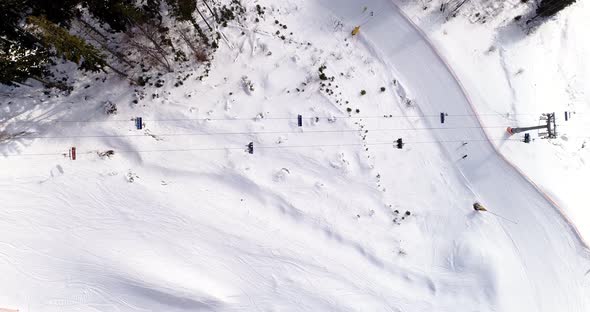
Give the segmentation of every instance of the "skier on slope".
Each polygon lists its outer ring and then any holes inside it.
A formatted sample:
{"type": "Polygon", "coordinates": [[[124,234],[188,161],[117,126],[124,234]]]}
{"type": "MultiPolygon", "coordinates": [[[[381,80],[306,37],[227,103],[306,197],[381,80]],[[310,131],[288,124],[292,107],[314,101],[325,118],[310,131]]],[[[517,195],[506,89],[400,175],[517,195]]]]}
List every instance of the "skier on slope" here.
{"type": "Polygon", "coordinates": [[[476,211],[481,211],[479,212],[487,211],[487,209],[482,205],[478,202],[475,202],[473,205],[473,209],[476,211]]]}

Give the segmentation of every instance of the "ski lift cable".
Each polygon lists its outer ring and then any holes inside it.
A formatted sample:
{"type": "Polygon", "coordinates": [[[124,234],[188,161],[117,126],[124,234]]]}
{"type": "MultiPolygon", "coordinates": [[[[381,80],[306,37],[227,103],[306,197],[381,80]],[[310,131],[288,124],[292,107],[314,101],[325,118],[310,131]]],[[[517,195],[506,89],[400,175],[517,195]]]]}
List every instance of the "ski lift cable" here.
{"type": "MultiPolygon", "coordinates": [[[[392,145],[396,144],[393,142],[353,143],[316,144],[304,145],[272,145],[274,146],[264,145],[256,146],[257,149],[283,149],[298,148],[347,147],[358,146],[362,147],[371,146],[379,146],[392,145]]],[[[175,149],[135,150],[121,150],[111,149],[116,153],[137,153],[182,152],[207,151],[245,150],[245,146],[235,147],[237,146],[228,146],[226,147],[194,148],[175,149]]],[[[430,144],[453,143],[484,142],[489,141],[486,139],[459,139],[455,140],[439,140],[411,141],[404,142],[404,144],[430,144]]],[[[67,154],[63,152],[59,153],[32,153],[9,155],[2,155],[6,158],[20,157],[63,156],[67,154]]],[[[502,138],[495,139],[491,141],[522,141],[518,139],[502,138]]],[[[78,155],[93,154],[97,152],[95,149],[91,151],[78,151],[78,155]]],[[[105,147],[104,149],[109,149],[105,147]]]]}
{"type": "MultiPolygon", "coordinates": [[[[184,118],[177,118],[155,119],[144,118],[144,122],[171,122],[194,121],[241,121],[248,120],[252,121],[257,120],[261,121],[266,120],[286,120],[297,119],[296,115],[292,116],[264,117],[226,117],[184,118]]],[[[385,114],[381,115],[347,116],[302,116],[306,119],[313,119],[317,118],[322,120],[329,119],[380,119],[403,118],[439,118],[441,114],[415,115],[402,115],[385,114]]],[[[31,121],[27,120],[16,120],[15,123],[39,123],[43,122],[50,123],[106,123],[129,122],[133,122],[133,118],[127,119],[93,120],[69,120],[51,119],[31,121]]],[[[481,114],[445,114],[445,117],[466,117],[489,116],[505,117],[504,114],[494,113],[485,113],[481,114]]],[[[543,113],[519,113],[517,114],[507,114],[506,116],[539,116],[543,113]]]]}
{"type": "Polygon", "coordinates": [[[218,132],[182,133],[166,133],[122,134],[88,135],[64,136],[24,136],[20,139],[68,139],[91,138],[99,138],[150,137],[163,137],[186,136],[207,136],[230,135],[254,135],[277,134],[303,134],[326,133],[356,133],[375,132],[409,131],[443,130],[477,129],[492,128],[504,129],[509,126],[502,125],[498,126],[481,127],[479,126],[467,127],[434,127],[412,128],[398,128],[354,129],[332,130],[287,131],[263,131],[241,132],[218,132]]]}

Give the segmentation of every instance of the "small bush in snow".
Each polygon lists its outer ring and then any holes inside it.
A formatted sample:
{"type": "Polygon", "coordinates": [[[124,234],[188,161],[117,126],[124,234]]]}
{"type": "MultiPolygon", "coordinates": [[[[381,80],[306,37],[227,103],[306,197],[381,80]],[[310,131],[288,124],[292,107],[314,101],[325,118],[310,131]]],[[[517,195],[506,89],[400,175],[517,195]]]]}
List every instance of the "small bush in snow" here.
{"type": "Polygon", "coordinates": [[[113,103],[109,101],[106,101],[104,105],[104,110],[107,115],[115,115],[117,112],[117,108],[116,104],[113,103]]]}
{"type": "Polygon", "coordinates": [[[324,71],[327,67],[324,65],[323,65],[319,67],[319,76],[320,80],[325,81],[329,79],[325,73],[324,72],[324,71]]]}
{"type": "Polygon", "coordinates": [[[255,91],[254,85],[252,81],[246,76],[243,76],[242,79],[242,86],[245,92],[250,95],[255,91]]]}
{"type": "Polygon", "coordinates": [[[108,151],[101,152],[97,152],[98,156],[102,158],[111,158],[109,157],[114,156],[115,152],[112,150],[106,150],[108,151]]]}
{"type": "Polygon", "coordinates": [[[266,7],[262,7],[258,4],[257,3],[256,8],[257,13],[259,16],[263,16],[265,13],[265,11],[266,7]]]}

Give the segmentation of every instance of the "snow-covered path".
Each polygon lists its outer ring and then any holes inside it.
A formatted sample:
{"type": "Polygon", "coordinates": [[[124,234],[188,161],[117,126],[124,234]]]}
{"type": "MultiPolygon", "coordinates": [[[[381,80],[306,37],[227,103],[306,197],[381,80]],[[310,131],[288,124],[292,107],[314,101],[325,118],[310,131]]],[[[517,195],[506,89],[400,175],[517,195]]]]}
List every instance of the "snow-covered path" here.
{"type": "MultiPolygon", "coordinates": [[[[448,129],[434,130],[434,136],[442,142],[443,148],[465,178],[466,183],[482,202],[493,212],[508,219],[498,218],[498,224],[512,243],[514,251],[522,261],[518,264],[525,280],[530,284],[524,285],[513,294],[520,297],[521,308],[537,311],[586,311],[590,305],[583,286],[586,272],[589,267],[588,252],[572,224],[566,221],[555,206],[497,152],[482,129],[474,128],[451,129],[455,127],[476,126],[480,124],[470,103],[459,82],[441,57],[418,29],[408,21],[396,5],[388,0],[368,0],[367,12],[375,12],[375,16],[361,28],[360,40],[374,51],[375,55],[394,70],[396,77],[401,77],[401,83],[414,99],[422,114],[432,117],[444,112],[450,115],[444,125],[448,129]],[[467,138],[471,141],[462,149],[460,140],[467,138]],[[453,115],[462,117],[453,119],[453,115]],[[466,154],[467,158],[459,161],[466,154]]],[[[322,0],[323,5],[330,9],[350,26],[361,24],[367,20],[358,14],[364,9],[353,0],[332,1],[322,0]]],[[[442,127],[437,118],[430,118],[430,124],[434,127],[442,127]]]]}

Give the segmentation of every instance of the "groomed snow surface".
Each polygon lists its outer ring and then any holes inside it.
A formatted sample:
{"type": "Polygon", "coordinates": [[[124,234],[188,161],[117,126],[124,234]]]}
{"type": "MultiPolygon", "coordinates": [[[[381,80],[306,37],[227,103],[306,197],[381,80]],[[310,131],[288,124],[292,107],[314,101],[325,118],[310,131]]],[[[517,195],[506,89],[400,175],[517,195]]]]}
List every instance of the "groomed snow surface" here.
{"type": "Polygon", "coordinates": [[[0,222],[0,307],[28,311],[561,311],[590,311],[590,256],[574,226],[561,215],[560,210],[498,153],[483,131],[468,96],[441,56],[391,1],[270,0],[259,3],[268,8],[262,20],[245,28],[233,24],[222,30],[228,38],[214,60],[210,77],[174,88],[172,78],[164,88],[147,89],[146,98],[134,106],[129,88],[119,81],[82,81],[70,97],[48,97],[39,90],[19,89],[19,93],[1,106],[6,132],[33,131],[35,139],[22,137],[3,145],[0,222]],[[107,116],[102,111],[106,100],[118,104],[119,114],[107,116]],[[147,128],[137,131],[131,118],[142,115],[147,128]],[[63,156],[72,145],[78,149],[76,161],[63,156]],[[471,207],[478,200],[490,211],[478,214],[471,207]],[[325,75],[335,80],[319,80],[319,68],[325,64],[325,75]],[[360,36],[350,37],[352,27],[362,24],[360,36]],[[392,141],[403,137],[403,149],[396,149],[392,141]],[[440,111],[450,114],[444,125],[439,122],[440,111]],[[247,143],[254,142],[254,155],[246,152],[247,143]],[[303,115],[303,127],[297,126],[297,114],[303,115]],[[113,149],[112,157],[97,155],[113,149]],[[252,91],[244,81],[252,81],[252,91]]]}
{"type": "Polygon", "coordinates": [[[514,17],[534,10],[534,1],[473,1],[467,3],[457,18],[445,21],[438,10],[439,0],[429,0],[427,10],[411,1],[404,7],[411,19],[427,32],[429,36],[457,73],[476,107],[481,120],[502,153],[523,171],[567,213],[587,242],[590,238],[590,211],[587,204],[590,200],[587,183],[590,172],[589,126],[590,120],[590,63],[587,56],[590,52],[590,40],[586,40],[585,30],[590,28],[590,1],[579,0],[552,18],[535,27],[529,35],[514,21],[514,17]],[[536,130],[530,133],[534,142],[530,144],[521,144],[523,134],[512,137],[517,141],[502,140],[505,127],[532,126],[539,124],[541,113],[556,113],[558,138],[554,140],[537,140],[538,136],[536,130]],[[488,18],[485,24],[481,24],[482,12],[489,12],[494,18],[488,18]],[[475,18],[476,13],[480,13],[480,18],[475,18]],[[567,111],[570,118],[564,118],[567,111]]]}

